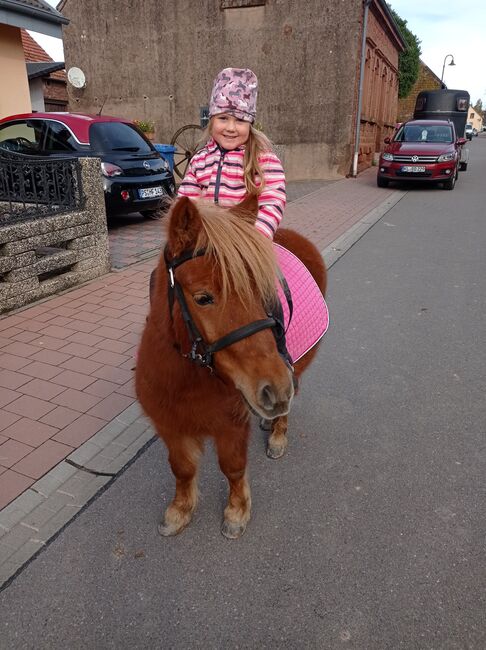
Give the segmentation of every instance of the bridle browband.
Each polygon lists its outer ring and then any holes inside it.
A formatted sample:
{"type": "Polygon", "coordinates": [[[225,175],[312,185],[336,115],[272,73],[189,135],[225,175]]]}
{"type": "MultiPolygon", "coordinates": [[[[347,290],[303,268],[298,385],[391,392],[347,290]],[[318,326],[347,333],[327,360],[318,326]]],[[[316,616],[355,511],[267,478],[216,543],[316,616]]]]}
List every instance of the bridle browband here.
{"type": "MultiPolygon", "coordinates": [[[[174,270],[189,260],[206,255],[206,249],[184,251],[180,256],[169,259],[167,245],[164,251],[164,258],[168,275],[168,294],[169,310],[172,320],[174,303],[176,299],[191,342],[191,349],[189,353],[182,353],[182,355],[202,367],[206,367],[212,371],[214,370],[212,363],[213,354],[237,342],[265,329],[271,328],[281,353],[281,347],[285,348],[285,331],[283,315],[283,311],[279,301],[276,310],[267,310],[267,318],[255,321],[234,330],[210,344],[205,341],[191,315],[181,286],[175,277],[174,270]]],[[[284,292],[289,305],[290,318],[292,314],[292,301],[289,289],[284,279],[280,277],[284,292]]],[[[293,371],[288,353],[283,358],[293,371]]]]}

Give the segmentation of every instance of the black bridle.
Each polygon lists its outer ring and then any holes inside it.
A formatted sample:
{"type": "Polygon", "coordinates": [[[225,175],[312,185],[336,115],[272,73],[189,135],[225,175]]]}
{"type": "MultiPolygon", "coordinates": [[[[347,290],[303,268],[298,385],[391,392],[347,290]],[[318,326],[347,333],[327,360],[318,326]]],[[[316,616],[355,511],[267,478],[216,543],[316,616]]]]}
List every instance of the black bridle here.
{"type": "MultiPolygon", "coordinates": [[[[293,370],[290,357],[285,347],[285,330],[282,306],[278,300],[276,306],[272,309],[267,310],[267,318],[255,321],[234,330],[210,344],[205,341],[191,315],[181,286],[175,276],[174,270],[189,260],[206,255],[206,249],[184,251],[179,257],[169,259],[167,246],[164,251],[164,257],[168,274],[168,299],[171,318],[173,317],[173,307],[176,299],[179,304],[183,320],[186,326],[191,344],[191,349],[189,353],[182,353],[183,356],[203,367],[213,370],[212,359],[215,353],[237,342],[265,329],[272,329],[279,351],[288,365],[293,370]]],[[[289,306],[290,319],[292,315],[292,300],[289,288],[283,277],[279,277],[289,306]]]]}

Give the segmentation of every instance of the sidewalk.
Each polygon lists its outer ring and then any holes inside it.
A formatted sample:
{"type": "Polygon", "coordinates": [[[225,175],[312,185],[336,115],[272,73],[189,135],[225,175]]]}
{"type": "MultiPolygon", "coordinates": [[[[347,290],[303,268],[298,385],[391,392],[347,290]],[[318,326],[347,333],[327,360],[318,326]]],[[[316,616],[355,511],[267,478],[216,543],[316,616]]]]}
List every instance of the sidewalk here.
{"type": "MultiPolygon", "coordinates": [[[[150,258],[0,319],[0,586],[24,564],[152,439],[153,433],[135,401],[133,382],[134,355],[146,315],[148,300],[148,277],[156,262],[156,254],[163,240],[163,224],[155,221],[150,227],[150,258]]],[[[296,229],[314,242],[323,253],[328,267],[403,196],[403,192],[376,188],[376,170],[372,168],[355,179],[344,179],[325,186],[290,203],[286,211],[285,226],[296,229]]]]}

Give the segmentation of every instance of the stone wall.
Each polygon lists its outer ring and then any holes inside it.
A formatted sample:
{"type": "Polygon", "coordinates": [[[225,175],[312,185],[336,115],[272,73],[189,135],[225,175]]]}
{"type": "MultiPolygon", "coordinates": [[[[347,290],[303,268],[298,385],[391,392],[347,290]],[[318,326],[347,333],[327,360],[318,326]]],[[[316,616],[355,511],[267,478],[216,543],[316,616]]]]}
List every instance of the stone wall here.
{"type": "Polygon", "coordinates": [[[0,226],[0,313],[20,307],[106,273],[110,270],[109,249],[104,197],[100,174],[100,163],[98,159],[86,158],[81,160],[81,179],[85,202],[82,210],[22,221],[0,226]]]}

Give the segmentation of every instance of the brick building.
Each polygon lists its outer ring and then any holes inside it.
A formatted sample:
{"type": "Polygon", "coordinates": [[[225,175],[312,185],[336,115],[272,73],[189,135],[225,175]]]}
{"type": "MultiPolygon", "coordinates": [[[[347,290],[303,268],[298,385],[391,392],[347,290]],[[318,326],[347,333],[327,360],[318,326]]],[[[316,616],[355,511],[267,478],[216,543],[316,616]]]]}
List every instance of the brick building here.
{"type": "Polygon", "coordinates": [[[35,40],[25,30],[21,30],[22,45],[26,63],[30,94],[33,111],[66,111],[68,106],[67,80],[63,62],[55,62],[35,40]]]}
{"type": "Polygon", "coordinates": [[[407,97],[398,100],[398,110],[397,121],[402,122],[407,121],[413,118],[414,109],[417,96],[421,91],[430,90],[438,90],[441,88],[445,88],[440,79],[424,62],[420,60],[419,65],[419,74],[415,83],[407,97]]]}
{"type": "MultiPolygon", "coordinates": [[[[201,112],[208,103],[212,81],[219,70],[228,66],[252,68],[259,78],[258,119],[267,135],[278,145],[283,145],[285,170],[289,180],[335,178],[348,174],[351,170],[354,153],[364,9],[364,0],[199,0],[164,0],[162,13],[159,0],[145,0],[139,4],[135,21],[132,0],[82,0],[61,0],[58,8],[71,21],[64,34],[66,65],[82,68],[86,78],[86,86],[80,90],[68,86],[71,109],[90,113],[99,111],[128,118],[154,121],[157,141],[168,142],[181,126],[199,123],[201,112]]],[[[368,165],[379,142],[391,129],[396,118],[398,54],[403,48],[403,41],[384,0],[366,0],[370,5],[367,35],[368,51],[367,113],[363,122],[365,143],[360,163],[368,165]]]]}
{"type": "Polygon", "coordinates": [[[364,79],[362,95],[361,126],[361,132],[358,162],[358,168],[362,169],[371,165],[375,153],[381,150],[384,138],[392,134],[396,123],[398,96],[398,72],[399,54],[404,48],[404,44],[391,15],[383,3],[373,2],[370,7],[366,37],[366,45],[364,79]]]}

